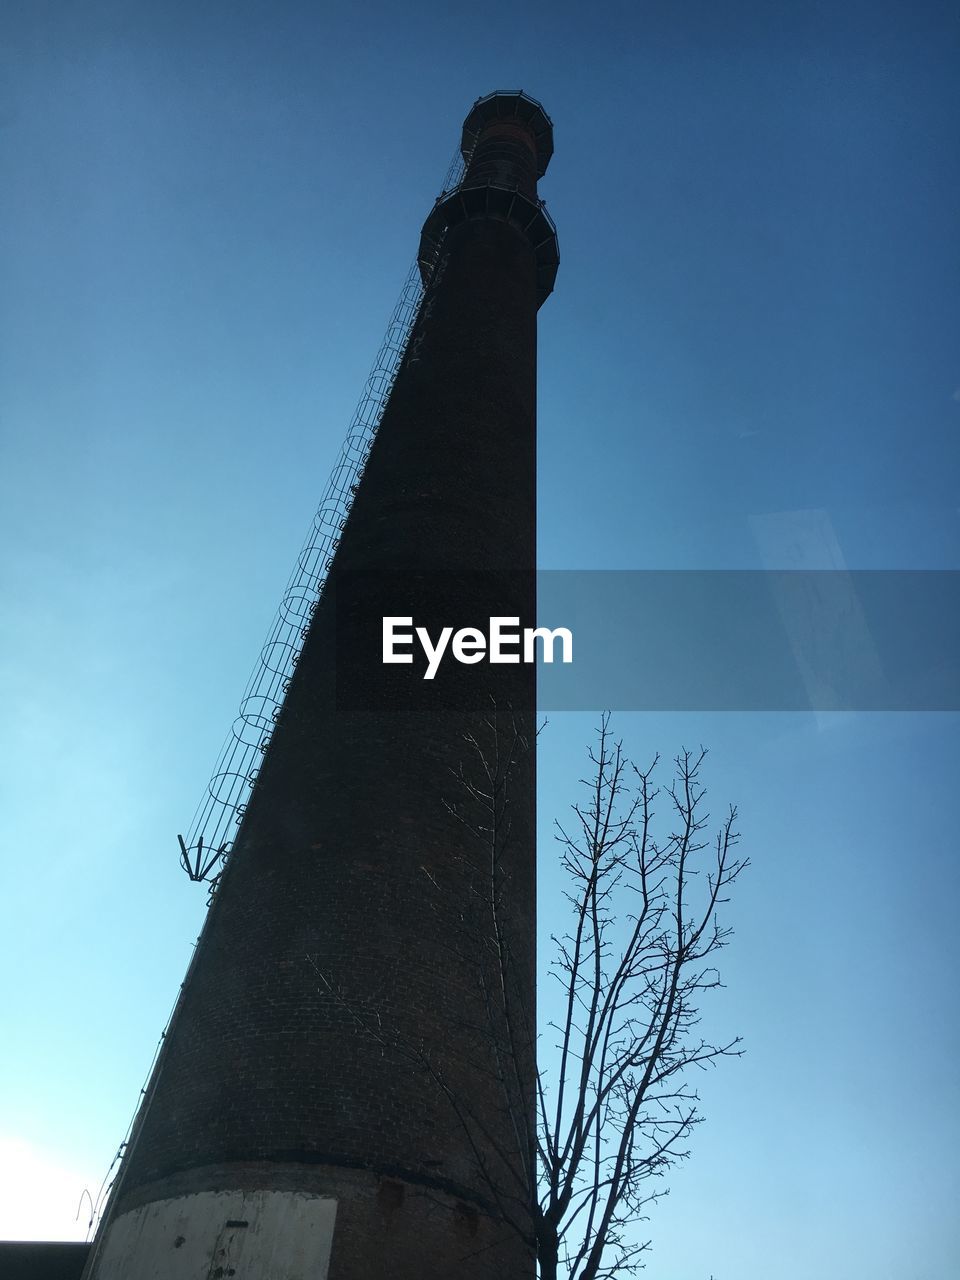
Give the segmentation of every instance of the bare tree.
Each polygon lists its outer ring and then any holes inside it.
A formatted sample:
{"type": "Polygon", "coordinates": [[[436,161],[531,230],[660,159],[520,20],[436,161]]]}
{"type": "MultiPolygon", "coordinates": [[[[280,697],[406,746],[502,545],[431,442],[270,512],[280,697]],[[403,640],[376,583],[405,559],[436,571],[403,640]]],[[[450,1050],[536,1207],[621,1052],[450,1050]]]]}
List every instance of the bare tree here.
{"type": "Polygon", "coordinates": [[[434,1049],[373,1018],[342,992],[334,992],[368,1033],[424,1071],[445,1094],[470,1145],[492,1214],[521,1237],[538,1260],[540,1280],[606,1280],[638,1273],[650,1242],[640,1240],[635,1229],[664,1190],[662,1176],[688,1154],[687,1139],[701,1119],[690,1071],[741,1053],[739,1037],[716,1045],[698,1034],[700,997],[722,983],[712,959],[732,933],[717,917],[729,889],[748,863],[737,857],[736,808],[731,808],[710,839],[700,774],[707,751],[680,751],[669,786],[662,792],[652,783],[659,756],[644,770],[630,763],[605,714],[589,754],[592,769],[568,823],[555,826],[571,919],[567,931],[553,938],[555,955],[549,971],[558,997],[547,1046],[530,1022],[532,975],[525,971],[512,892],[512,782],[528,748],[522,729],[495,707],[463,733],[465,752],[447,808],[471,833],[458,862],[456,898],[424,868],[454,956],[472,972],[478,998],[453,1039],[489,1084],[481,1100],[459,1087],[447,1045],[443,1065],[434,1049]],[[657,822],[654,802],[665,800],[663,822],[657,822]]]}
{"type": "Polygon", "coordinates": [[[683,751],[675,758],[675,775],[666,792],[669,825],[664,835],[656,836],[654,802],[660,793],[652,781],[659,757],[643,771],[630,763],[604,715],[590,758],[594,772],[584,783],[587,799],[572,806],[573,822],[556,826],[573,920],[569,931],[558,937],[551,972],[562,992],[560,1018],[551,1022],[558,1061],[552,1072],[541,1069],[539,1090],[541,1167],[537,1240],[541,1275],[546,1280],[562,1274],[572,1280],[598,1280],[635,1273],[650,1242],[639,1242],[631,1229],[664,1191],[657,1180],[689,1153],[684,1144],[700,1118],[688,1068],[705,1068],[723,1056],[739,1056],[739,1037],[717,1045],[697,1034],[700,994],[721,984],[710,958],[725,945],[731,931],[718,922],[718,910],[747,861],[735,857],[737,809],[731,808],[712,841],[701,836],[708,823],[700,774],[706,751],[683,751]]]}

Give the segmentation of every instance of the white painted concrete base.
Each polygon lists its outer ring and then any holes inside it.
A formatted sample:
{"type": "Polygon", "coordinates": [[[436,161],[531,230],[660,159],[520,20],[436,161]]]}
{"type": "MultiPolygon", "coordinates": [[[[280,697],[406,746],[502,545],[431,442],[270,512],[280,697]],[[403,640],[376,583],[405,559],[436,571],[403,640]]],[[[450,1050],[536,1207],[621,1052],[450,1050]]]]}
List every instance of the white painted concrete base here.
{"type": "Polygon", "coordinates": [[[111,1225],[92,1275],[98,1280],[246,1280],[327,1280],[337,1205],[337,1200],[299,1192],[235,1190],[190,1194],[148,1204],[121,1215],[111,1225]]]}

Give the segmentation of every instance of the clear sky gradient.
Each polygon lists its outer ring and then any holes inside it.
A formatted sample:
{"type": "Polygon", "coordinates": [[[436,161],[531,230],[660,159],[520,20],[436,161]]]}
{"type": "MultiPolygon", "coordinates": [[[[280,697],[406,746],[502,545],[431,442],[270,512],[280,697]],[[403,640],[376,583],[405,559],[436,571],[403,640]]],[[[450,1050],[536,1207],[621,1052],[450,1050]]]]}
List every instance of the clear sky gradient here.
{"type": "MultiPolygon", "coordinates": [[[[2,1005],[0,1068],[0,1236],[69,1238],[83,1184],[95,1191],[125,1131],[203,916],[205,895],[178,870],[176,833],[187,829],[307,528],[472,100],[496,88],[522,88],[541,99],[556,124],[556,155],[540,188],[559,227],[562,268],[540,319],[540,561],[553,568],[959,568],[958,154],[960,27],[952,4],[684,3],[349,5],[211,0],[207,5],[9,0],[0,21],[0,434],[2,1005]]],[[[704,742],[714,813],[736,800],[750,869],[726,911],[736,931],[706,1025],[744,1035],[747,1054],[703,1079],[705,1123],[645,1231],[654,1241],[647,1274],[665,1280],[953,1280],[959,1273],[956,715],[809,714],[619,715],[614,724],[638,759],[704,742]]],[[[550,822],[570,802],[596,716],[559,714],[542,734],[542,935],[561,925],[550,822]]]]}

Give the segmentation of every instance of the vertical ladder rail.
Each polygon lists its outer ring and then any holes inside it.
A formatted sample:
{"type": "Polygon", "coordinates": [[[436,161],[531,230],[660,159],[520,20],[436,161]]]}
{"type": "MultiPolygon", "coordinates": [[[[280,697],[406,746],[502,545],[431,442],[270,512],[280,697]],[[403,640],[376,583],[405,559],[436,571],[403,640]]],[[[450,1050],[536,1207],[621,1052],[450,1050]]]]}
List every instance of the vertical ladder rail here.
{"type": "MultiPolygon", "coordinates": [[[[408,272],[377,355],[270,630],[240,702],[239,712],[228,734],[186,837],[178,835],[181,865],[191,880],[208,883],[213,891],[233,846],[233,840],[267,749],[343,529],[423,300],[425,286],[422,265],[415,260],[408,272]]],[[[454,154],[443,181],[443,194],[459,185],[466,163],[459,149],[454,154]]]]}

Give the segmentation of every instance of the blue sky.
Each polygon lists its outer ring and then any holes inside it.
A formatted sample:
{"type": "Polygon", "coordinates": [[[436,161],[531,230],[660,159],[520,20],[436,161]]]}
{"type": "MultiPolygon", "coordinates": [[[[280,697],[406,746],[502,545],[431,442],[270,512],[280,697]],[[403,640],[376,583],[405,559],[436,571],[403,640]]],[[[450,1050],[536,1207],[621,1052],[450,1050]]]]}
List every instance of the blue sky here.
{"type": "MultiPolygon", "coordinates": [[[[523,88],[541,99],[556,123],[556,154],[540,190],[559,226],[562,268],[540,320],[540,556],[548,568],[747,568],[775,566],[788,545],[807,567],[960,568],[958,298],[957,18],[947,4],[689,4],[326,6],[291,3],[22,3],[7,4],[0,34],[0,143],[4,180],[0,317],[0,636],[4,998],[0,1088],[0,1235],[68,1238],[80,1188],[99,1183],[124,1133],[203,916],[205,896],[178,871],[175,835],[188,826],[320,495],[472,100],[495,88],[523,88]]],[[[727,912],[736,932],[708,1023],[743,1034],[748,1055],[702,1082],[707,1121],[646,1231],[655,1241],[647,1273],[662,1280],[950,1279],[958,1268],[956,832],[949,801],[958,767],[956,715],[620,715],[615,724],[638,759],[705,742],[715,813],[735,799],[751,867],[727,912]]],[[[556,714],[541,741],[543,933],[557,926],[550,821],[569,802],[596,716],[556,714]]]]}

